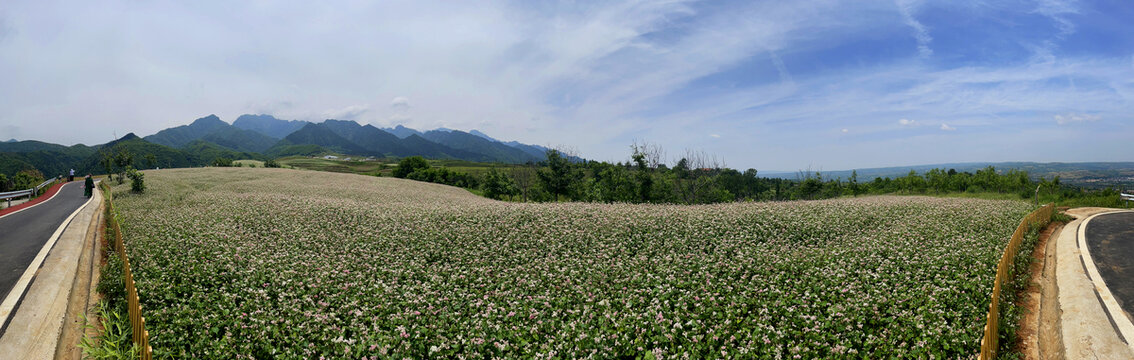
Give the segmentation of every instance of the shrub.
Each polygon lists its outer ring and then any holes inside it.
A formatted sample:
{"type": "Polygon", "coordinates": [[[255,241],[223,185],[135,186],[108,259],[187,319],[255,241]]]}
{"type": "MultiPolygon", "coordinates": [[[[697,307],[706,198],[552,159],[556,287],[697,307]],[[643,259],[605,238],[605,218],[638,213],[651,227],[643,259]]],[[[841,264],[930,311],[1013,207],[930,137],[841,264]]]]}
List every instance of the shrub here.
{"type": "Polygon", "coordinates": [[[428,169],[431,167],[426,160],[419,156],[410,156],[412,157],[403,158],[393,172],[393,176],[400,178],[405,178],[410,174],[416,171],[428,169]]]}
{"type": "Polygon", "coordinates": [[[282,166],[274,159],[270,159],[265,162],[264,165],[265,168],[279,168],[282,166]]]}
{"type": "Polygon", "coordinates": [[[144,173],[132,168],[127,168],[127,175],[131,180],[131,191],[135,193],[141,193],[145,191],[144,177],[144,173]]]}
{"type": "Polygon", "coordinates": [[[222,157],[218,157],[220,158],[216,158],[213,162],[213,166],[216,167],[229,167],[233,166],[233,160],[228,158],[222,157]]]}
{"type": "Polygon", "coordinates": [[[24,190],[33,188],[44,181],[44,176],[40,171],[33,169],[29,169],[27,170],[22,170],[15,175],[12,181],[14,190],[24,190]]]}
{"type": "Polygon", "coordinates": [[[493,168],[485,175],[485,176],[482,186],[486,197],[499,200],[506,196],[516,195],[519,191],[511,178],[493,168]]]}

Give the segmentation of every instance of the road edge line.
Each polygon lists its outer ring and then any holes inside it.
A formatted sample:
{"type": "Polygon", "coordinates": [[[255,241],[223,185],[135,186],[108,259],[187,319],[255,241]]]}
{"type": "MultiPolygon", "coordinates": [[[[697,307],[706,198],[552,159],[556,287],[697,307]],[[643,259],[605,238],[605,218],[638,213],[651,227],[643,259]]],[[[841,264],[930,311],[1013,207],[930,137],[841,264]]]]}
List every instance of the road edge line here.
{"type": "Polygon", "coordinates": [[[1092,215],[1084,219],[1077,231],[1077,237],[1080,247],[1080,255],[1083,260],[1088,272],[1088,274],[1095,288],[1096,294],[1099,298],[1113,323],[1120,336],[1124,339],[1129,348],[1134,352],[1134,324],[1122,309],[1105,283],[1094,262],[1086,242],[1086,238],[1085,234],[1087,225],[1089,221],[1098,216],[1103,215],[1127,212],[1131,211],[1110,211],[1092,215]]]}
{"type": "Polygon", "coordinates": [[[20,299],[26,291],[32,280],[48,254],[64,230],[76,216],[92,202],[94,198],[93,195],[88,201],[71,213],[60,225],[44,245],[14,286],[0,304],[0,326],[3,326],[9,319],[20,299]]]}
{"type": "Polygon", "coordinates": [[[62,192],[62,187],[63,187],[71,183],[68,182],[61,185],[59,190],[54,193],[48,198],[42,201],[20,209],[11,212],[6,214],[0,215],[0,219],[35,207],[47,202],[53,199],[57,196],[62,192]]]}

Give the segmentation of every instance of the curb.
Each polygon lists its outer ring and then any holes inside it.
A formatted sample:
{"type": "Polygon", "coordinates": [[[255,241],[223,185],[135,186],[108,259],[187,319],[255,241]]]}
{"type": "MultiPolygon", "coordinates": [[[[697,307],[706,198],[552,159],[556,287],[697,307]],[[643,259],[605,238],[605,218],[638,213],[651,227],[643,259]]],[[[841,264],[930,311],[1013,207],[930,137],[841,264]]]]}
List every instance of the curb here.
{"type": "Polygon", "coordinates": [[[1134,325],[1117,302],[1101,275],[1091,255],[1090,250],[1086,242],[1086,228],[1090,221],[1099,216],[1120,213],[1125,213],[1131,211],[1110,211],[1091,215],[1085,219],[1078,228],[1077,233],[1078,242],[1084,267],[1090,279],[1095,286],[1095,294],[1102,304],[1110,323],[1123,341],[1134,351],[1134,331],[1134,325]]]}
{"type": "Polygon", "coordinates": [[[1099,208],[1077,208],[1066,210],[1067,214],[1076,217],[1059,232],[1056,248],[1056,286],[1058,290],[1059,331],[1062,339],[1061,346],[1065,357],[1071,359],[1134,359],[1134,350],[1122,339],[1118,330],[1112,326],[1106,306],[1097,293],[1098,289],[1087,268],[1087,261],[1084,257],[1086,250],[1081,233],[1084,224],[1091,216],[1115,210],[1099,208]]]}
{"type": "MultiPolygon", "coordinates": [[[[11,311],[7,329],[0,339],[0,354],[18,354],[25,359],[54,359],[62,330],[67,321],[68,309],[78,272],[87,249],[91,221],[96,219],[101,197],[100,193],[94,196],[72,214],[61,226],[41,251],[39,262],[28,269],[32,276],[23,292],[23,299],[11,311]]],[[[88,261],[94,257],[87,256],[88,261]]]]}

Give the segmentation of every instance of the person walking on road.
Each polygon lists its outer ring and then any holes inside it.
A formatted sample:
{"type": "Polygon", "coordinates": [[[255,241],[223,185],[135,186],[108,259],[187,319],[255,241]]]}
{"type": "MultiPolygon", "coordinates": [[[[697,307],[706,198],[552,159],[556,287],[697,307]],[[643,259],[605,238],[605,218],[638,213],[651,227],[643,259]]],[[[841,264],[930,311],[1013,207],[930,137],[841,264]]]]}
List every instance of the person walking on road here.
{"type": "Polygon", "coordinates": [[[70,182],[74,181],[75,170],[74,169],[70,169],[69,174],[68,182],[70,182]]]}
{"type": "Polygon", "coordinates": [[[94,184],[93,178],[92,178],[90,174],[88,174],[85,179],[84,186],[84,193],[85,197],[91,197],[93,192],[94,184]]]}

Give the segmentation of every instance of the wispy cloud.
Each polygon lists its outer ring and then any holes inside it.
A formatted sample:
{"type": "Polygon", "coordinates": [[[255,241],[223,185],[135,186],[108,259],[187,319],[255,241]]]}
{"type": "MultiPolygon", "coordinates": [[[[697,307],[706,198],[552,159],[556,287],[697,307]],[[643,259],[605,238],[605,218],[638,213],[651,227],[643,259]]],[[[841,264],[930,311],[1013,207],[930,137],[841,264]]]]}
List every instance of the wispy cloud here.
{"type": "Polygon", "coordinates": [[[1055,24],[1059,31],[1059,37],[1063,37],[1075,32],[1076,28],[1074,23],[1068,19],[1068,15],[1079,14],[1079,1],[1075,0],[1039,0],[1035,12],[1051,19],[1055,24]]]}
{"type": "Polygon", "coordinates": [[[946,123],[942,123],[940,127],[941,130],[946,131],[952,131],[956,130],[956,128],[948,125],[946,123]]]}
{"type": "MultiPolygon", "coordinates": [[[[191,9],[169,3],[78,4],[59,10],[35,1],[19,0],[5,4],[4,24],[12,29],[0,45],[0,126],[36,119],[42,126],[23,126],[26,135],[58,142],[105,143],[114,132],[152,133],[212,112],[229,121],[244,112],[269,112],[287,119],[344,118],[386,126],[477,128],[496,137],[539,144],[570,143],[592,158],[623,158],[630,140],[643,138],[673,148],[699,147],[728,157],[737,166],[789,169],[803,162],[835,168],[931,161],[941,130],[962,128],[966,139],[949,139],[965,148],[942,160],[982,160],[980,154],[1001,154],[981,138],[1014,138],[1026,128],[1036,137],[1069,135],[1061,126],[1101,119],[1130,131],[1134,123],[1134,56],[1091,49],[1114,47],[1082,42],[1074,53],[1059,49],[1060,39],[1104,32],[1083,17],[1105,17],[1099,23],[1120,23],[1122,15],[1096,11],[1089,3],[1044,0],[1033,6],[1012,2],[870,2],[841,0],[701,2],[697,1],[621,1],[547,4],[498,0],[472,3],[423,0],[410,2],[252,3],[203,2],[191,9]],[[997,41],[957,41],[973,33],[988,33],[997,41]],[[1011,23],[1027,31],[997,31],[991,23],[1011,23]],[[972,23],[947,21],[958,13],[977,17],[972,23]],[[800,149],[802,139],[825,145],[800,149]],[[43,129],[76,128],[66,135],[43,129]]],[[[1097,148],[1120,143],[1083,125],[1077,129],[1097,148]]],[[[1087,158],[1101,151],[1051,148],[1087,158]]],[[[1011,156],[1033,156],[1038,152],[1021,150],[1011,156]]]]}
{"type": "Polygon", "coordinates": [[[932,40],[927,27],[917,20],[914,16],[921,1],[919,0],[896,0],[896,4],[904,22],[914,30],[914,36],[917,41],[918,47],[918,53],[922,58],[931,56],[933,52],[929,45],[932,40]]]}
{"type": "Polygon", "coordinates": [[[1101,116],[1094,114],[1084,114],[1068,113],[1066,114],[1060,114],[1054,115],[1054,119],[1058,125],[1064,125],[1076,123],[1091,122],[1097,121],[1101,119],[1101,116]]]}

